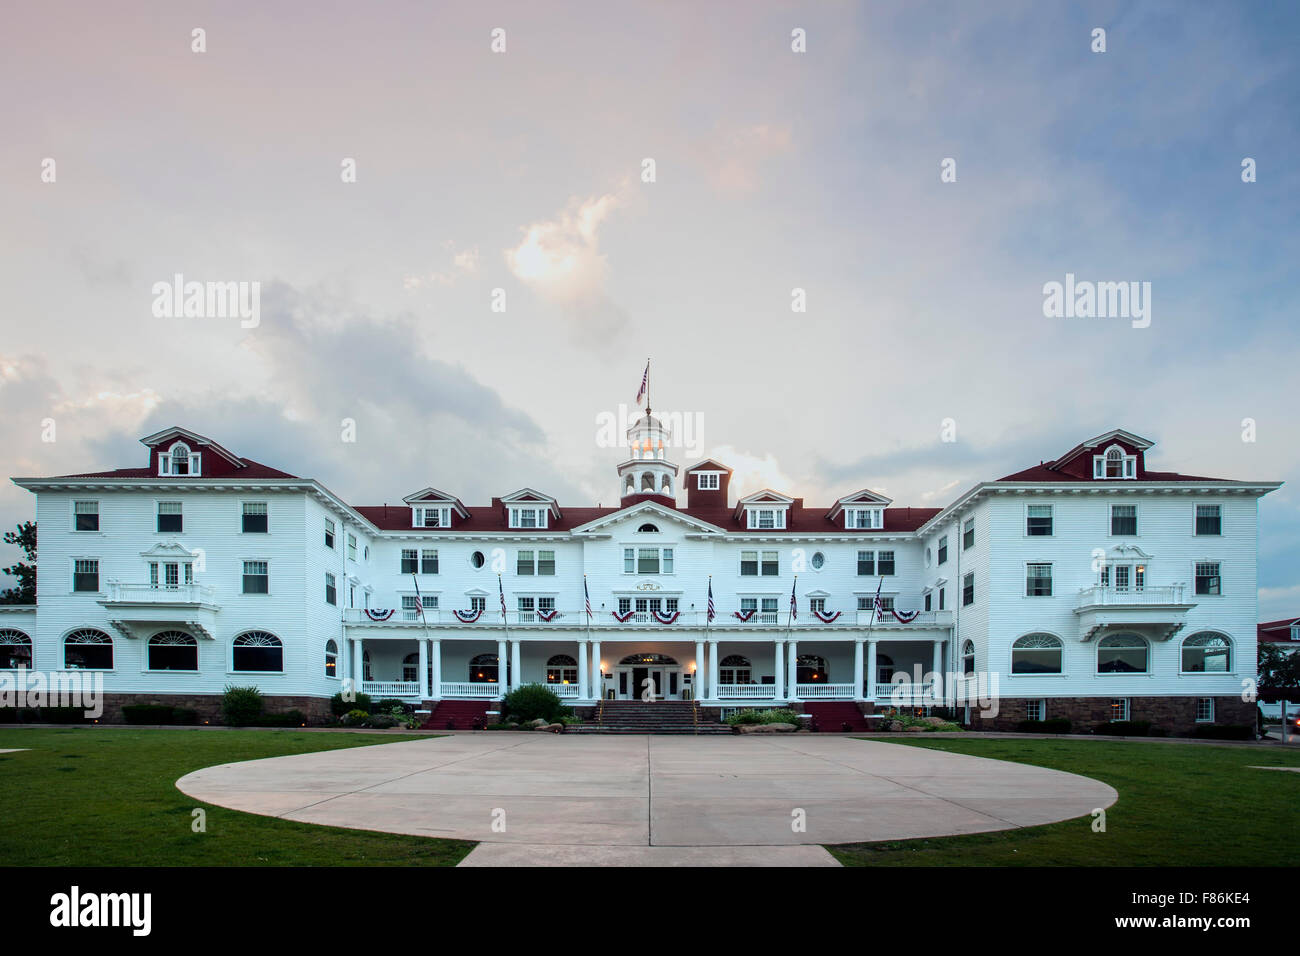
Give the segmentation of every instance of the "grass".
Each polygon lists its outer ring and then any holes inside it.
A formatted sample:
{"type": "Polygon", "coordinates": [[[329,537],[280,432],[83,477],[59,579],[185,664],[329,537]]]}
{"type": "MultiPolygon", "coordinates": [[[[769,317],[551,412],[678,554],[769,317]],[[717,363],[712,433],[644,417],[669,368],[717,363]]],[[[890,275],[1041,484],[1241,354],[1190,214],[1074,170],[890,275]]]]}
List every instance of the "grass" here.
{"type": "Polygon", "coordinates": [[[189,772],[215,764],[291,754],[341,749],[420,738],[410,736],[257,730],[221,731],[68,727],[55,729],[0,728],[0,748],[30,748],[28,752],[0,754],[0,785],[8,809],[0,818],[0,866],[234,866],[455,865],[472,849],[473,843],[297,823],[220,808],[187,797],[175,788],[175,781],[189,772]],[[192,811],[198,806],[206,810],[206,833],[192,833],[192,811]]]}
{"type": "Polygon", "coordinates": [[[1300,753],[1270,748],[1213,746],[1149,742],[994,739],[889,740],[895,744],[993,758],[1078,773],[1105,782],[1118,791],[1119,801],[1106,811],[1106,833],[1093,833],[1091,816],[1039,827],[966,836],[830,846],[829,851],[847,866],[1292,866],[1295,862],[1295,834],[1300,831],[1300,773],[1248,769],[1253,766],[1300,766],[1300,753]]]}

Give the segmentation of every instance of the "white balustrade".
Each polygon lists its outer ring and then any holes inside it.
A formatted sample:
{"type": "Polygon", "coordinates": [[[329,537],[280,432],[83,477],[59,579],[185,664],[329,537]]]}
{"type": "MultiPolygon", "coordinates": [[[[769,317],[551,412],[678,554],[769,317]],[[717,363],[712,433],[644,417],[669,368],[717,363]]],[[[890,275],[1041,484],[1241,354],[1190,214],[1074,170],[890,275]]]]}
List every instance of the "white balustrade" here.
{"type": "Polygon", "coordinates": [[[106,600],[112,602],[137,603],[188,604],[211,603],[215,592],[212,587],[191,583],[187,584],[167,585],[135,584],[110,581],[106,583],[106,600]]]}
{"type": "Polygon", "coordinates": [[[797,684],[796,690],[798,697],[802,700],[831,699],[854,699],[854,684],[832,684],[814,683],[812,684],[797,684]]]}
{"type": "Polygon", "coordinates": [[[416,698],[420,696],[419,682],[391,681],[362,681],[361,691],[373,697],[389,697],[398,698],[409,697],[416,698]]]}
{"type": "Polygon", "coordinates": [[[495,683],[458,682],[442,682],[441,687],[441,695],[444,699],[451,698],[493,699],[501,696],[499,685],[495,683]]]}
{"type": "Polygon", "coordinates": [[[927,704],[935,702],[936,698],[933,684],[923,683],[876,683],[875,688],[875,697],[878,702],[886,701],[903,704],[927,704]]]}
{"type": "Polygon", "coordinates": [[[774,699],[776,695],[776,687],[772,684],[718,684],[718,699],[774,699]]]}

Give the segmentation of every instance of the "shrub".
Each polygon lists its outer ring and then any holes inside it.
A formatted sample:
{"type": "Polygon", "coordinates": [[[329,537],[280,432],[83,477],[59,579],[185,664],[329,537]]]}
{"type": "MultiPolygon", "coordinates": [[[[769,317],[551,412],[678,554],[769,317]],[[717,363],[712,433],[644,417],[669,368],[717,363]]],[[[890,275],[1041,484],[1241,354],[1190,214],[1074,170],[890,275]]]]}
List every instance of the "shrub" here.
{"type": "Polygon", "coordinates": [[[1016,731],[1024,733],[1062,734],[1069,734],[1071,729],[1071,723],[1068,718],[1060,717],[1056,717],[1043,720],[1027,720],[1019,722],[1016,731]]]}
{"type": "Polygon", "coordinates": [[[362,693],[355,693],[352,700],[345,700],[342,693],[336,693],[331,699],[330,705],[333,716],[342,717],[355,709],[363,710],[369,713],[371,709],[371,699],[369,695],[362,693]]]}
{"type": "Polygon", "coordinates": [[[367,711],[359,709],[354,709],[341,716],[340,723],[344,726],[352,727],[355,726],[362,726],[371,717],[367,711]]]}
{"type": "Polygon", "coordinates": [[[726,722],[732,726],[756,724],[766,724],[783,723],[792,724],[797,727],[801,726],[799,715],[793,711],[780,709],[769,709],[767,710],[747,710],[733,714],[727,718],[726,722]]]}
{"type": "Polygon", "coordinates": [[[1093,730],[1093,734],[1123,736],[1149,736],[1151,729],[1151,721],[1111,721],[1097,725],[1093,730]]]}
{"type": "Polygon", "coordinates": [[[559,722],[560,718],[570,712],[557,695],[549,688],[542,684],[534,684],[523,685],[505,696],[502,706],[502,716],[524,723],[540,718],[550,723],[559,722]]]}
{"type": "Polygon", "coordinates": [[[394,717],[384,714],[377,714],[370,717],[365,726],[377,729],[386,729],[396,726],[398,722],[394,717]]]}
{"type": "Polygon", "coordinates": [[[172,723],[179,725],[197,725],[199,721],[199,715],[197,711],[193,709],[180,707],[176,707],[172,709],[172,723]]]}
{"type": "Polygon", "coordinates": [[[1198,738],[1232,740],[1254,740],[1256,727],[1249,724],[1209,724],[1197,726],[1190,736],[1198,738]]]}
{"type": "Polygon", "coordinates": [[[241,687],[227,686],[223,694],[222,709],[224,723],[230,726],[247,726],[256,724],[263,713],[263,699],[258,687],[241,687]]]}

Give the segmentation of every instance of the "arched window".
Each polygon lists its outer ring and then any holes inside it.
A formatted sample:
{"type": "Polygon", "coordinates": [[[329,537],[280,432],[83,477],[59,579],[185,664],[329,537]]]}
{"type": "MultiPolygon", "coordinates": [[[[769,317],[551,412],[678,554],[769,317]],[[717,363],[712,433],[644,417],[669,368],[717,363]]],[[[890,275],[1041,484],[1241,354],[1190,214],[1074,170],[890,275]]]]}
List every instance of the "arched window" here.
{"type": "Polygon", "coordinates": [[[154,635],[149,639],[147,647],[147,669],[155,670],[198,671],[198,646],[196,638],[189,634],[178,631],[165,631],[154,635]]]}
{"type": "Polygon", "coordinates": [[[877,673],[876,680],[879,683],[888,683],[892,682],[894,671],[894,660],[887,654],[877,653],[876,664],[877,673]]]}
{"type": "Polygon", "coordinates": [[[969,678],[975,677],[976,659],[975,647],[972,640],[966,640],[963,645],[962,650],[962,672],[964,677],[969,678]]]}
{"type": "Polygon", "coordinates": [[[672,487],[671,476],[665,474],[662,478],[660,490],[662,494],[672,496],[672,487]]]}
{"type": "Polygon", "coordinates": [[[642,524],[638,529],[638,533],[658,533],[659,529],[657,526],[651,523],[642,524]]]}
{"type": "Polygon", "coordinates": [[[1135,634],[1125,633],[1112,635],[1102,639],[1098,645],[1098,673],[1148,673],[1149,646],[1145,639],[1135,634]]]}
{"type": "Polygon", "coordinates": [[[1118,478],[1123,476],[1123,465],[1124,453],[1119,447],[1112,447],[1105,453],[1105,461],[1106,477],[1118,478]]]}
{"type": "Polygon", "coordinates": [[[626,478],[624,494],[631,494],[635,489],[635,477],[630,474],[626,478]]]}
{"type": "Polygon", "coordinates": [[[338,676],[337,660],[338,656],[338,647],[336,642],[331,639],[325,644],[325,677],[334,678],[338,676]]]}
{"type": "Polygon", "coordinates": [[[250,631],[237,636],[233,643],[233,670],[248,672],[283,672],[283,645],[279,638],[267,632],[259,631],[250,631]]]}
{"type": "Polygon", "coordinates": [[[373,680],[370,652],[368,649],[363,649],[362,661],[363,681],[368,681],[373,680]]]}
{"type": "Polygon", "coordinates": [[[0,669],[31,668],[33,659],[32,639],[26,633],[12,629],[0,629],[0,669]]]}
{"type": "Polygon", "coordinates": [[[829,681],[828,669],[824,658],[814,655],[799,655],[796,660],[796,683],[825,683],[829,681]]]}
{"type": "Polygon", "coordinates": [[[1038,633],[1024,636],[1012,643],[1012,674],[1061,674],[1063,647],[1061,640],[1049,634],[1038,633]]]}
{"type": "Polygon", "coordinates": [[[719,683],[726,684],[752,684],[752,665],[749,659],[740,655],[729,655],[720,660],[719,671],[719,683]]]}
{"type": "Polygon", "coordinates": [[[654,476],[649,473],[642,474],[641,487],[641,491],[653,493],[655,490],[654,476]]]}
{"type": "Polygon", "coordinates": [[[469,683],[498,683],[499,663],[497,654],[481,654],[472,658],[469,663],[469,683]]]}
{"type": "Polygon", "coordinates": [[[170,448],[171,460],[171,475],[186,475],[190,473],[190,449],[184,442],[177,442],[170,448]]]}
{"type": "Polygon", "coordinates": [[[578,683],[578,662],[569,655],[554,655],[548,659],[547,664],[546,677],[547,683],[574,684],[578,683]]]}
{"type": "Polygon", "coordinates": [[[1201,632],[1184,639],[1182,646],[1182,671],[1188,673],[1226,673],[1232,670],[1232,642],[1227,636],[1213,632],[1201,632]]]}
{"type": "Polygon", "coordinates": [[[106,633],[93,629],[81,629],[69,634],[65,639],[65,669],[94,669],[111,670],[113,666],[113,645],[111,637],[106,633]]]}
{"type": "Polygon", "coordinates": [[[418,653],[410,653],[403,658],[403,673],[402,680],[405,682],[414,682],[418,681],[418,653]]]}

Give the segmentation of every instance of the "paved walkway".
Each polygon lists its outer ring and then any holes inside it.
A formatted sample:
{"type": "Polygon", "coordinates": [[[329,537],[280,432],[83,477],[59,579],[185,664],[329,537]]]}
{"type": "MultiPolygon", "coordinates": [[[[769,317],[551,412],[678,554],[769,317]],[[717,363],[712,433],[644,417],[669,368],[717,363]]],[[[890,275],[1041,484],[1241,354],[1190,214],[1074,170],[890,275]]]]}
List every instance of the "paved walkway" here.
{"type": "Polygon", "coordinates": [[[496,732],[454,736],[221,765],[190,773],[176,785],[195,799],[239,810],[317,824],[482,841],[465,864],[756,865],[809,865],[833,860],[815,845],[962,834],[1037,825],[1082,816],[1117,800],[1114,789],[1090,778],[1025,765],[872,741],[814,735],[709,737],[557,735],[496,732]]]}

